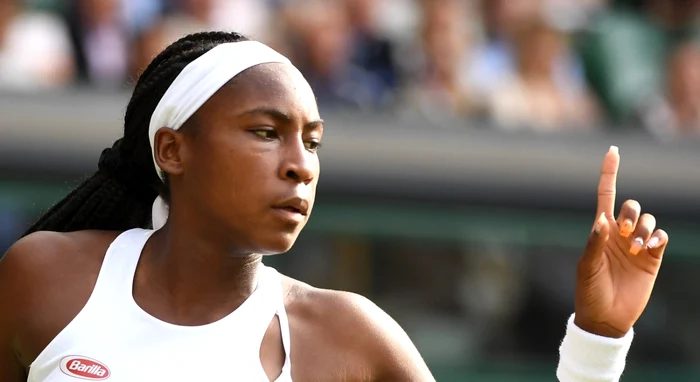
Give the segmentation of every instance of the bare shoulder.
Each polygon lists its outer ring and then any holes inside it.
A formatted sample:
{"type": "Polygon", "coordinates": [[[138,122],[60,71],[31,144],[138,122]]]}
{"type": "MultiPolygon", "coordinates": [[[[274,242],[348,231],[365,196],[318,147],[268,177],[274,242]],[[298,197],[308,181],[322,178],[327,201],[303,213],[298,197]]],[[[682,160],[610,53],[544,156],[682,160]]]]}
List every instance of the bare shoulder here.
{"type": "Polygon", "coordinates": [[[329,317],[334,319],[327,322],[332,329],[349,326],[353,329],[362,329],[366,331],[392,332],[398,330],[403,331],[393,318],[392,318],[368,298],[358,294],[350,292],[316,288],[304,283],[294,281],[293,285],[289,290],[287,297],[293,312],[299,312],[311,318],[323,319],[324,323],[329,317]]]}
{"type": "Polygon", "coordinates": [[[315,288],[295,280],[290,279],[286,303],[289,315],[305,324],[307,330],[313,330],[315,335],[327,349],[337,349],[345,358],[354,360],[353,368],[364,377],[359,380],[376,381],[434,381],[432,375],[410,338],[397,322],[368,298],[355,293],[315,288]]]}
{"type": "Polygon", "coordinates": [[[89,297],[96,281],[106,249],[118,233],[105,231],[81,231],[69,233],[45,232],[36,232],[17,241],[0,260],[0,306],[12,306],[11,310],[3,314],[2,323],[3,329],[12,333],[13,341],[23,363],[30,362],[57,333],[78,313],[89,297]]]}
{"type": "Polygon", "coordinates": [[[65,233],[43,231],[33,233],[17,241],[0,260],[0,279],[4,282],[11,280],[22,283],[43,284],[43,280],[50,280],[55,276],[61,276],[59,270],[76,269],[76,265],[85,266],[84,271],[89,272],[92,266],[97,265],[98,270],[105,254],[95,250],[105,245],[105,248],[119,233],[108,231],[82,231],[65,233]]]}
{"type": "Polygon", "coordinates": [[[106,249],[119,233],[108,231],[83,231],[64,233],[42,231],[30,234],[16,242],[0,260],[0,291],[12,291],[12,295],[20,302],[18,308],[30,305],[50,293],[55,287],[66,287],[78,280],[89,280],[92,276],[97,277],[106,249]]]}

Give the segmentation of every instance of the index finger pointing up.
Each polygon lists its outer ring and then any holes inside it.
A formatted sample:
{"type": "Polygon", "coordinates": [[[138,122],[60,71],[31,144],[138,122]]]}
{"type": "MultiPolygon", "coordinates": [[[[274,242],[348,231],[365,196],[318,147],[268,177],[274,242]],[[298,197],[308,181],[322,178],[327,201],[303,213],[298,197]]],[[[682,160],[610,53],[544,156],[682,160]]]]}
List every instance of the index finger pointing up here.
{"type": "Polygon", "coordinates": [[[611,146],[603,161],[598,188],[597,216],[599,216],[603,213],[605,213],[608,219],[615,219],[614,211],[616,191],[616,181],[620,160],[618,147],[614,146],[611,146]]]}

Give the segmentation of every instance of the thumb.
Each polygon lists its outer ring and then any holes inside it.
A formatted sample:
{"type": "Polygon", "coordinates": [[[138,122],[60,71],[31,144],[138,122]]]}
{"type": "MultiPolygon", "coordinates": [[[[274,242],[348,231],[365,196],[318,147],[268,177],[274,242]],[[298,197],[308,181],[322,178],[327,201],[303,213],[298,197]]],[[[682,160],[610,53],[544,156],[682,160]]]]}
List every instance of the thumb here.
{"type": "Polygon", "coordinates": [[[610,229],[610,224],[604,212],[598,218],[590,235],[584,251],[582,260],[585,262],[595,262],[601,258],[604,247],[609,237],[610,229]]]}

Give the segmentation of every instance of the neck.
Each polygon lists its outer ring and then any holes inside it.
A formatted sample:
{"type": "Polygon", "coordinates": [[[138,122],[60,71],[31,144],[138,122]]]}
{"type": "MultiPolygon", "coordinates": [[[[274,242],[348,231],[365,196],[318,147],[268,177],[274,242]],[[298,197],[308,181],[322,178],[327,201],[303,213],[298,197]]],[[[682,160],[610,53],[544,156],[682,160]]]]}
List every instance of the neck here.
{"type": "Polygon", "coordinates": [[[181,319],[192,320],[202,319],[201,312],[223,316],[240,306],[254,291],[257,283],[258,272],[262,259],[261,255],[237,253],[210,229],[198,229],[195,225],[178,225],[178,219],[173,219],[154,235],[141,262],[142,277],[167,303],[181,319]]]}

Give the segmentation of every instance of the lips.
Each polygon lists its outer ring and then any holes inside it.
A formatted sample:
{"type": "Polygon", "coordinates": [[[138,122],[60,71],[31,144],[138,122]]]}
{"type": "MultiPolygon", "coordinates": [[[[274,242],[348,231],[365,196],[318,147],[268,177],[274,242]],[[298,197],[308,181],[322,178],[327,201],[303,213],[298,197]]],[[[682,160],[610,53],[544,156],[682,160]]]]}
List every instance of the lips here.
{"type": "Polygon", "coordinates": [[[305,221],[309,211],[309,202],[299,197],[292,197],[276,204],[272,206],[276,217],[287,223],[290,223],[296,226],[303,223],[305,221]]]}
{"type": "Polygon", "coordinates": [[[299,197],[293,197],[282,202],[276,204],[273,208],[280,210],[286,211],[292,213],[299,214],[303,216],[308,216],[309,204],[306,200],[299,197]]]}
{"type": "Polygon", "coordinates": [[[278,209],[280,209],[288,211],[294,213],[296,213],[304,215],[299,209],[294,207],[288,206],[286,207],[278,207],[278,209]]]}

